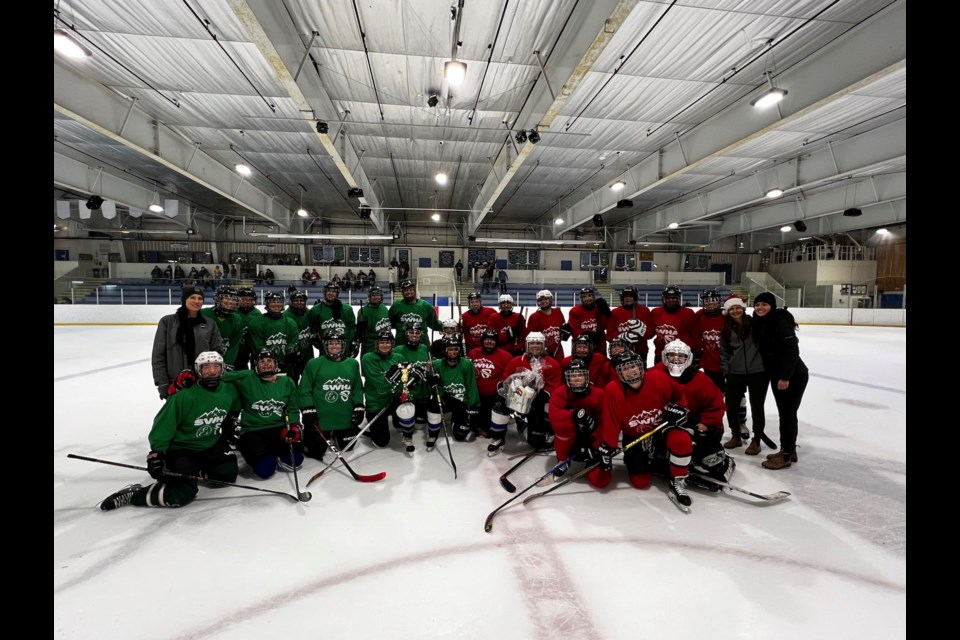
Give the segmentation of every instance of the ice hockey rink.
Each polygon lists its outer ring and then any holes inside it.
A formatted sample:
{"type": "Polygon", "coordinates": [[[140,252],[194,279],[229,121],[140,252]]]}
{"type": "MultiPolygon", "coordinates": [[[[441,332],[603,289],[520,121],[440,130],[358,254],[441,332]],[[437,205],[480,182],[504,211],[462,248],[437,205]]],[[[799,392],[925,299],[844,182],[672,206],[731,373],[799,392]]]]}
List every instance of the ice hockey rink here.
{"type": "MultiPolygon", "coordinates": [[[[511,425],[505,453],[488,459],[485,440],[451,444],[459,475],[455,480],[445,444],[427,454],[419,431],[412,459],[403,452],[396,434],[385,451],[358,444],[354,466],[363,475],[387,471],[381,483],[359,484],[337,465],[309,487],[313,500],[302,504],[277,495],[235,488],[201,488],[196,501],[181,509],[124,508],[101,512],[97,502],[129,483],[149,483],[147,473],[67,458],[70,453],[144,466],[150,425],[161,403],[153,387],[149,357],[155,326],[54,326],[54,636],[58,638],[163,639],[291,638],[366,639],[711,639],[905,638],[906,632],[906,334],[903,328],[802,325],[799,333],[801,354],[812,373],[800,411],[799,463],[778,472],[760,468],[762,457],[733,450],[738,466],[731,482],[759,493],[790,491],[789,499],[770,505],[740,494],[713,494],[690,488],[693,513],[683,514],[668,500],[662,479],[645,492],[630,488],[622,462],[615,463],[613,484],[601,492],[579,481],[525,507],[519,499],[498,514],[491,532],[483,532],[486,515],[511,497],[497,480],[514,462],[508,457],[528,450],[511,425]]],[[[554,459],[541,455],[516,471],[510,478],[521,491],[551,467],[554,459]]],[[[254,479],[241,462],[239,483],[295,494],[293,475],[279,473],[265,482],[254,479]]],[[[767,394],[767,433],[779,442],[776,406],[767,394]]],[[[300,473],[300,485],[323,467],[309,458],[300,473]]]]}

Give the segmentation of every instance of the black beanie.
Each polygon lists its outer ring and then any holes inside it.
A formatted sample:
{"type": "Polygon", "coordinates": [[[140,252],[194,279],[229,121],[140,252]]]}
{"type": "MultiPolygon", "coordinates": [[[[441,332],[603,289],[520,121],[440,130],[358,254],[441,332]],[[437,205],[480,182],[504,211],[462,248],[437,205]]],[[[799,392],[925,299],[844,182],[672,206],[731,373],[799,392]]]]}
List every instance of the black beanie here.
{"type": "Polygon", "coordinates": [[[194,285],[189,285],[184,287],[183,287],[181,295],[181,305],[185,306],[186,301],[191,295],[198,294],[203,298],[204,294],[203,290],[199,287],[194,285]]]}
{"type": "Polygon", "coordinates": [[[754,305],[761,302],[766,303],[770,305],[772,309],[776,309],[777,305],[775,296],[769,292],[764,292],[757,295],[754,300],[754,305]]]}

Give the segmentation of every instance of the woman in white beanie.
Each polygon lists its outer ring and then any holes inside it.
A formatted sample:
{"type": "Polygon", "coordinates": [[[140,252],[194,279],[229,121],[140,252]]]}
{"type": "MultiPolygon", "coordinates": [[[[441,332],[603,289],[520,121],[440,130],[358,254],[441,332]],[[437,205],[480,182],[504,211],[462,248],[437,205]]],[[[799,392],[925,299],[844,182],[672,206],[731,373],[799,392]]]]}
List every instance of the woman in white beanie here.
{"type": "Polygon", "coordinates": [[[722,370],[726,378],[725,400],[727,407],[727,414],[732,436],[723,446],[729,450],[743,445],[739,431],[739,407],[745,394],[749,389],[749,400],[753,422],[753,438],[745,451],[747,455],[758,455],[762,449],[760,445],[765,426],[764,407],[769,379],[766,374],[760,351],[753,335],[750,316],[746,315],[746,302],[738,296],[731,296],[723,303],[723,312],[727,318],[719,342],[722,370]]]}

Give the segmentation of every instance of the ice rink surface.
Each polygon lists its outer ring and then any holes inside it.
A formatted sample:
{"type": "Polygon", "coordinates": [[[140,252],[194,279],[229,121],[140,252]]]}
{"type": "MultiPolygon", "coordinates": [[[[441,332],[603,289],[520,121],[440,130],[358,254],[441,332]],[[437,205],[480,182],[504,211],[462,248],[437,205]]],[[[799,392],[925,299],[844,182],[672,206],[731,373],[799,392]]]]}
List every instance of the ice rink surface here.
{"type": "MultiPolygon", "coordinates": [[[[97,502],[127,484],[150,482],[147,473],[66,458],[72,453],[143,466],[148,449],[147,434],[161,403],[152,384],[149,356],[155,328],[144,326],[54,327],[54,637],[102,639],[257,639],[271,638],[382,639],[614,639],[667,638],[671,640],[891,638],[906,637],[906,336],[905,329],[803,325],[799,333],[801,354],[812,374],[800,409],[799,462],[781,471],[760,468],[766,449],[754,458],[733,450],[738,466],[731,482],[761,494],[786,489],[793,497],[768,505],[739,494],[711,494],[691,488],[692,514],[683,514],[668,500],[662,479],[645,492],[630,488],[622,462],[615,462],[613,484],[600,492],[579,481],[525,507],[519,499],[497,516],[490,534],[483,531],[485,515],[511,497],[497,480],[513,463],[507,456],[528,451],[511,424],[505,452],[488,459],[485,440],[451,444],[460,477],[455,481],[444,444],[427,454],[422,431],[415,434],[417,450],[411,459],[403,452],[397,433],[384,451],[360,443],[353,466],[364,475],[386,470],[387,478],[375,484],[359,484],[337,465],[309,488],[314,498],[307,503],[238,488],[201,488],[196,501],[181,509],[124,508],[102,513],[97,502]]],[[[294,494],[293,476],[282,472],[265,481],[256,480],[242,463],[237,482],[294,494]]],[[[521,491],[555,463],[541,455],[516,471],[510,478],[521,491]]],[[[779,442],[776,406],[767,394],[767,434],[779,442]]],[[[301,485],[322,466],[308,458],[300,474],[301,485]]]]}

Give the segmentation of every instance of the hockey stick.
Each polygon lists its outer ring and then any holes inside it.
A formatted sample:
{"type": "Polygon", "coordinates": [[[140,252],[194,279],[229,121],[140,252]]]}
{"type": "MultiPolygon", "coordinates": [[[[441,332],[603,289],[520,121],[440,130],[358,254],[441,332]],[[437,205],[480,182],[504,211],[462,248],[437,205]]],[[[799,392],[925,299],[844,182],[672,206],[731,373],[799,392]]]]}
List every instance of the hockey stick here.
{"type": "Polygon", "coordinates": [[[544,449],[533,449],[522,457],[520,461],[515,464],[507,471],[499,477],[499,482],[506,491],[512,493],[516,493],[516,487],[506,478],[522,465],[537,455],[545,451],[544,449]]]}
{"type": "MultiPolygon", "coordinates": [[[[290,455],[291,465],[293,469],[293,473],[298,499],[305,502],[310,500],[312,496],[309,492],[301,492],[299,488],[298,475],[297,471],[298,467],[295,456],[295,453],[293,445],[293,441],[289,441],[290,455]]],[[[288,429],[289,427],[289,418],[285,414],[285,424],[288,429]]]]}
{"type": "MultiPolygon", "coordinates": [[[[522,502],[527,505],[535,499],[542,497],[585,475],[595,468],[599,466],[600,462],[596,462],[587,466],[578,473],[557,483],[552,487],[539,493],[530,496],[522,502]]],[[[613,453],[611,457],[619,455],[625,452],[640,442],[649,438],[655,433],[667,425],[667,422],[662,422],[653,429],[624,447],[616,449],[613,453]]]]}
{"type": "MultiPolygon", "coordinates": [[[[457,469],[455,461],[453,457],[447,426],[444,418],[444,414],[439,385],[435,391],[440,412],[441,423],[447,447],[451,465],[454,471],[456,480],[458,476],[457,469]]],[[[432,362],[429,367],[432,371],[432,362]]]]}
{"type": "MultiPolygon", "coordinates": [[[[390,405],[386,405],[372,420],[369,420],[367,424],[356,436],[351,444],[346,447],[342,454],[347,454],[359,440],[359,437],[375,422],[379,419],[384,412],[388,409],[390,405]]],[[[327,464],[325,468],[310,478],[306,484],[306,486],[318,479],[338,461],[336,459],[327,464]]]]}
{"type": "MultiPolygon", "coordinates": [[[[791,493],[784,491],[779,491],[769,494],[760,494],[752,492],[741,487],[717,480],[709,476],[690,471],[688,475],[724,488],[732,492],[737,492],[746,494],[764,501],[775,502],[791,496],[791,493]]],[[[691,486],[696,487],[693,483],[691,486]]]]}
{"type": "Polygon", "coordinates": [[[552,474],[561,468],[566,468],[572,462],[572,458],[559,463],[549,470],[542,476],[533,483],[519,493],[509,499],[498,507],[487,516],[484,527],[485,532],[491,532],[494,518],[498,512],[502,510],[512,502],[524,494],[531,489],[537,486],[540,481],[552,474]]]}
{"type": "Polygon", "coordinates": [[[763,432],[760,437],[763,443],[769,447],[775,450],[779,448],[777,444],[769,437],[763,432]]]}
{"type": "MultiPolygon", "coordinates": [[[[312,496],[308,491],[303,494],[306,498],[302,500],[296,496],[291,494],[252,486],[244,485],[197,476],[182,474],[164,469],[164,475],[166,476],[192,480],[197,481],[203,481],[222,486],[228,486],[264,492],[282,496],[289,498],[296,502],[305,502],[310,500],[312,496]]],[[[140,466],[116,462],[73,454],[71,453],[66,457],[82,460],[143,471],[149,473],[148,468],[140,466]]]]}
{"type": "MultiPolygon", "coordinates": [[[[514,454],[507,457],[506,456],[506,460],[510,461],[527,456],[527,453],[520,453],[518,454],[514,454]]],[[[541,455],[547,455],[553,451],[549,449],[541,449],[536,452],[541,455]]]]}
{"type": "MultiPolygon", "coordinates": [[[[318,426],[313,425],[315,429],[330,449],[336,456],[356,481],[361,482],[376,482],[381,480],[386,476],[386,472],[384,471],[371,475],[362,475],[357,473],[348,463],[336,446],[334,442],[335,438],[327,439],[324,433],[320,430],[318,426]]],[[[360,436],[359,432],[354,438],[355,441],[360,436]]]]}

